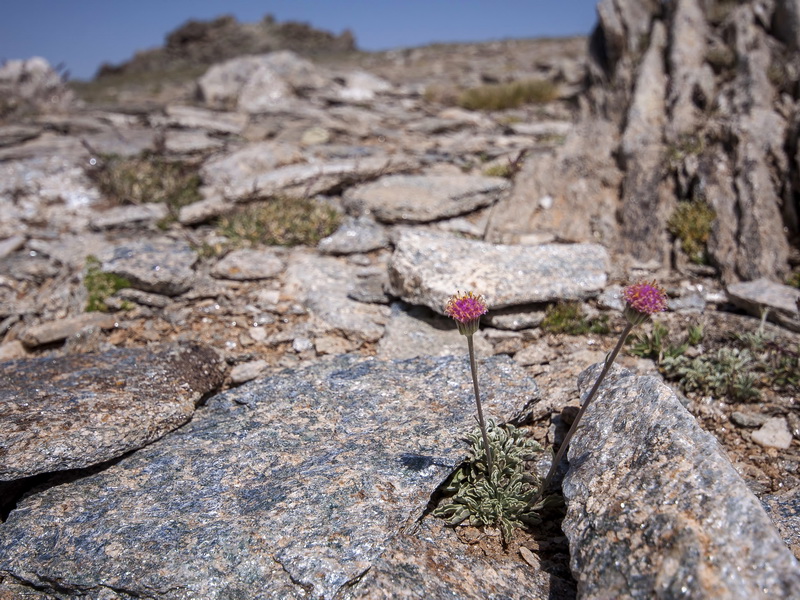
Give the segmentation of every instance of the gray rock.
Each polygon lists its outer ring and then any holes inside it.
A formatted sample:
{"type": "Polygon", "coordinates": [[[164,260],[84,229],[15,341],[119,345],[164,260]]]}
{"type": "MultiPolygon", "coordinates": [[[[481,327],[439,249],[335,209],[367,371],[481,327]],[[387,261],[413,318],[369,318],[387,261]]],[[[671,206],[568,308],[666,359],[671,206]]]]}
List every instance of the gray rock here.
{"type": "Polygon", "coordinates": [[[767,513],[772,519],[782,536],[784,541],[798,559],[800,559],[800,487],[796,487],[787,492],[766,495],[761,498],[762,504],[767,513]]]}
{"type": "Polygon", "coordinates": [[[382,177],[377,181],[349,188],[344,195],[344,204],[350,213],[371,213],[377,220],[389,223],[423,223],[464,214],[492,204],[498,197],[500,193],[509,187],[509,182],[503,178],[461,175],[457,176],[422,175],[394,175],[382,177]]]}
{"type": "Polygon", "coordinates": [[[174,154],[187,154],[204,153],[221,148],[225,146],[225,141],[211,135],[207,131],[197,130],[167,131],[164,136],[164,150],[169,153],[174,154]]]}
{"type": "Polygon", "coordinates": [[[197,255],[188,244],[164,239],[152,239],[116,247],[112,251],[104,253],[99,257],[102,262],[102,270],[128,279],[133,287],[141,290],[171,296],[181,294],[190,288],[195,278],[192,268],[197,260],[197,255]]]}
{"type": "Polygon", "coordinates": [[[235,184],[239,187],[249,187],[258,176],[269,172],[281,166],[287,165],[302,160],[302,155],[295,146],[281,142],[265,141],[250,144],[206,162],[201,169],[201,175],[204,185],[219,189],[235,184]]]}
{"type": "Polygon", "coordinates": [[[385,269],[378,271],[380,272],[367,274],[360,273],[357,281],[350,286],[348,293],[348,297],[354,300],[365,303],[382,304],[389,304],[391,297],[387,292],[389,286],[388,275],[385,269]]]}
{"type": "Polygon", "coordinates": [[[93,154],[112,155],[127,157],[135,157],[140,155],[144,152],[154,152],[158,144],[158,132],[152,129],[130,128],[123,129],[107,129],[96,133],[86,134],[81,137],[81,142],[91,150],[93,154]]]}
{"type": "Polygon", "coordinates": [[[341,255],[370,252],[388,246],[389,240],[385,228],[366,216],[355,218],[347,215],[340,227],[331,235],[321,240],[318,245],[318,250],[324,254],[341,255]]]}
{"type": "Polygon", "coordinates": [[[284,269],[284,262],[282,258],[282,254],[273,249],[258,250],[254,249],[240,249],[231,252],[213,266],[211,270],[211,275],[218,278],[237,280],[258,280],[272,278],[278,275],[284,269]]]}
{"type": "Polygon", "coordinates": [[[223,188],[223,193],[228,197],[236,199],[249,199],[255,194],[265,196],[284,194],[298,196],[312,196],[324,193],[342,186],[349,181],[370,179],[387,172],[407,169],[410,164],[405,158],[396,158],[381,156],[374,156],[361,159],[338,160],[321,163],[297,164],[284,166],[254,178],[246,187],[240,182],[223,188]]]}
{"type": "Polygon", "coordinates": [[[36,138],[43,132],[41,126],[21,125],[4,125],[0,127],[0,147],[11,146],[36,138]]]}
{"type": "Polygon", "coordinates": [[[760,279],[752,281],[735,283],[727,287],[728,298],[735,305],[746,310],[752,315],[761,317],[764,310],[768,311],[767,318],[776,322],[794,331],[800,331],[800,316],[798,312],[796,303],[800,296],[800,292],[797,288],[781,284],[765,279],[760,279]]]}
{"type": "Polygon", "coordinates": [[[500,200],[492,212],[486,236],[487,241],[498,243],[521,243],[523,239],[532,235],[553,236],[562,241],[581,242],[599,242],[612,247],[617,238],[619,226],[615,214],[618,208],[621,177],[614,154],[618,141],[618,129],[614,124],[599,118],[576,124],[566,136],[563,144],[550,149],[531,151],[522,159],[519,172],[515,175],[513,188],[509,194],[500,200]],[[586,139],[592,139],[592,144],[586,144],[586,139]]]}
{"type": "Polygon", "coordinates": [[[423,304],[440,313],[448,299],[457,291],[471,291],[484,295],[490,310],[518,305],[559,300],[585,299],[598,293],[605,285],[609,268],[609,257],[604,247],[594,244],[553,244],[537,246],[497,245],[426,232],[404,231],[399,234],[389,270],[390,280],[395,295],[412,304],[423,304]]]}
{"type": "Polygon", "coordinates": [[[574,123],[567,121],[539,121],[541,122],[519,123],[513,123],[509,126],[516,134],[538,137],[549,137],[566,136],[570,131],[574,129],[574,123]]]}
{"type": "Polygon", "coordinates": [[[356,268],[348,264],[344,260],[332,257],[320,257],[310,252],[297,251],[291,254],[285,274],[286,293],[292,296],[309,308],[312,312],[332,327],[339,330],[351,339],[373,342],[381,338],[389,311],[388,307],[366,304],[348,298],[348,287],[356,278],[356,268]]]}
{"type": "Polygon", "coordinates": [[[178,219],[182,225],[194,225],[207,222],[214,218],[231,211],[232,209],[231,203],[227,201],[221,195],[216,195],[180,208],[178,219]]]}
{"type": "Polygon", "coordinates": [[[752,440],[763,446],[781,449],[788,449],[791,445],[793,436],[784,417],[774,417],[766,420],[760,428],[752,433],[752,440]]]}
{"type": "Polygon", "coordinates": [[[167,216],[169,212],[167,206],[161,203],[148,203],[140,205],[131,205],[114,207],[97,214],[90,222],[90,227],[95,230],[100,230],[153,224],[167,216]]]}
{"type": "Polygon", "coordinates": [[[258,377],[268,367],[268,363],[264,360],[259,359],[239,364],[232,368],[230,374],[231,382],[235,384],[245,383],[258,377]]]}
{"type": "Polygon", "coordinates": [[[154,351],[149,349],[120,349],[98,354],[73,355],[60,358],[24,359],[0,363],[0,419],[4,424],[0,434],[0,481],[9,481],[41,473],[80,468],[104,462],[146,445],[188,421],[201,397],[221,384],[223,377],[222,362],[214,351],[198,344],[184,344],[154,351]]]}
{"type": "Polygon", "coordinates": [[[759,427],[767,421],[768,417],[764,415],[746,412],[734,411],[730,417],[732,422],[741,427],[759,427]]]}
{"type": "Polygon", "coordinates": [[[536,327],[541,324],[545,316],[545,307],[541,305],[533,305],[529,306],[517,306],[494,311],[484,316],[482,320],[489,326],[505,330],[514,330],[514,331],[536,327]]]}
{"type": "Polygon", "coordinates": [[[235,112],[213,111],[194,106],[176,105],[169,105],[164,110],[164,115],[150,115],[149,120],[152,127],[176,127],[186,129],[200,129],[218,133],[240,135],[244,130],[248,121],[247,115],[235,112]]]}
{"type": "MultiPolygon", "coordinates": [[[[563,528],[570,542],[571,566],[583,598],[651,598],[658,597],[727,598],[784,598],[800,596],[800,567],[783,542],[755,496],[748,489],[712,435],[702,431],[671,390],[656,378],[635,376],[615,366],[586,413],[569,450],[570,467],[562,486],[568,506],[563,528]]],[[[578,378],[584,394],[603,366],[597,363],[578,378]]]]}
{"type": "Polygon", "coordinates": [[[392,86],[389,82],[371,73],[363,71],[352,71],[344,75],[343,80],[344,86],[336,91],[336,98],[346,102],[363,103],[373,100],[378,94],[389,92],[392,86]]]}
{"type": "Polygon", "coordinates": [[[392,600],[398,598],[416,598],[430,600],[483,600],[487,598],[516,598],[528,600],[565,600],[575,598],[574,584],[544,570],[540,564],[535,568],[511,554],[491,557],[481,552],[471,552],[455,531],[438,520],[429,517],[423,520],[414,532],[401,534],[392,540],[386,550],[360,581],[344,599],[392,600]]]}
{"type": "MultiPolygon", "coordinates": [[[[433,313],[426,308],[415,306],[409,306],[399,302],[391,304],[391,314],[386,327],[386,333],[378,345],[378,356],[383,359],[401,360],[423,356],[466,356],[468,351],[466,339],[458,331],[452,319],[433,313]]],[[[492,346],[485,340],[484,333],[480,331],[474,335],[475,355],[485,357],[493,354],[492,346]]]]}
{"type": "Polygon", "coordinates": [[[24,246],[26,240],[25,236],[16,235],[0,240],[0,259],[4,258],[10,254],[15,252],[24,246]]]}
{"type": "MultiPolygon", "coordinates": [[[[466,453],[461,437],[474,427],[472,387],[466,359],[420,359],[402,362],[360,361],[343,357],[298,371],[286,371],[218,395],[184,427],[98,473],[27,495],[11,513],[0,531],[0,568],[6,585],[26,585],[41,591],[67,596],[91,589],[107,598],[144,597],[168,600],[238,596],[272,598],[339,598],[380,559],[400,529],[422,515],[434,491],[466,453]]],[[[489,415],[505,420],[524,416],[537,390],[534,382],[508,359],[494,358],[480,362],[489,415]]]]}
{"type": "Polygon", "coordinates": [[[100,313],[84,313],[79,315],[47,322],[31,326],[23,330],[20,334],[20,339],[26,346],[33,347],[59,342],[84,330],[92,328],[112,329],[116,324],[116,316],[100,313]]]}
{"type": "Polygon", "coordinates": [[[320,74],[312,63],[289,51],[283,51],[262,55],[236,58],[212,66],[198,81],[198,95],[210,108],[225,109],[235,108],[246,113],[258,113],[266,111],[277,106],[284,106],[300,92],[316,89],[328,84],[328,80],[320,74]]]}
{"type": "Polygon", "coordinates": [[[168,306],[172,303],[172,299],[167,296],[143,291],[131,288],[123,288],[115,293],[113,297],[123,301],[132,302],[143,306],[147,306],[155,308],[164,308],[168,306]]]}

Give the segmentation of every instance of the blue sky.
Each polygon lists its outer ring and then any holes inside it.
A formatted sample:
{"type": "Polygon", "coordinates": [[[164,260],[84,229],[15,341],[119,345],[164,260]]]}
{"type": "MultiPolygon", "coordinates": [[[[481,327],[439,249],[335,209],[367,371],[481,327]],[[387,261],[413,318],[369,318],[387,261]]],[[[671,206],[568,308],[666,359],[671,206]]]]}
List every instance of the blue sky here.
{"type": "Polygon", "coordinates": [[[189,19],[210,19],[223,14],[233,14],[240,22],[255,22],[269,12],[279,21],[292,20],[305,22],[337,34],[348,28],[354,33],[359,47],[364,50],[379,50],[420,45],[433,42],[482,41],[497,39],[588,34],[596,21],[595,0],[228,0],[2,0],[0,14],[0,60],[43,56],[54,65],[63,63],[74,79],[90,79],[102,62],[120,63],[131,57],[135,51],[162,45],[166,34],[189,19]]]}

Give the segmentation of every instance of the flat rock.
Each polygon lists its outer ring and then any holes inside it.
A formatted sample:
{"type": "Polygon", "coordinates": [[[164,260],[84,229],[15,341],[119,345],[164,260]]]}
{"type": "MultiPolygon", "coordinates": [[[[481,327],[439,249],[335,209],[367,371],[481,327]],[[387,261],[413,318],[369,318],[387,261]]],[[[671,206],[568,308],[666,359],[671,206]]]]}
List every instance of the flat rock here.
{"type": "Polygon", "coordinates": [[[82,136],[82,141],[93,153],[105,155],[112,155],[126,157],[136,157],[147,151],[154,152],[158,145],[158,131],[150,129],[132,128],[118,129],[114,128],[82,136]]]}
{"type": "Polygon", "coordinates": [[[239,364],[232,368],[230,374],[231,382],[235,384],[243,383],[255,379],[268,367],[268,363],[264,360],[259,359],[239,364]]]}
{"type": "MultiPolygon", "coordinates": [[[[418,306],[409,306],[400,302],[396,302],[391,305],[391,312],[384,337],[378,343],[378,356],[383,359],[407,359],[422,356],[464,356],[468,353],[466,339],[458,331],[453,320],[430,311],[426,308],[418,306]]],[[[477,357],[493,355],[492,347],[486,340],[483,332],[479,331],[473,337],[477,357]]]]}
{"type": "MultiPolygon", "coordinates": [[[[379,560],[397,533],[422,515],[434,491],[466,454],[462,436],[474,428],[472,387],[466,357],[387,362],[342,357],[298,371],[285,371],[215,396],[187,425],[97,473],[25,496],[0,529],[0,568],[6,585],[21,585],[68,597],[88,590],[107,599],[142,597],[168,600],[233,597],[333,599],[340,596],[379,560]]],[[[494,357],[480,363],[488,414],[503,420],[524,416],[537,392],[535,383],[507,358],[494,357]]]]}
{"type": "Polygon", "coordinates": [[[549,244],[537,246],[497,245],[439,234],[406,230],[398,236],[389,268],[390,279],[394,294],[409,303],[425,305],[440,313],[449,298],[458,290],[465,291],[470,290],[484,296],[490,310],[538,302],[584,299],[597,294],[605,285],[609,268],[609,258],[605,248],[596,244],[549,244]]]}
{"type": "Polygon", "coordinates": [[[279,274],[284,269],[284,261],[279,253],[272,249],[239,249],[231,252],[213,266],[211,275],[218,278],[237,280],[256,280],[272,278],[279,274]]]}
{"type": "Polygon", "coordinates": [[[389,175],[375,181],[350,188],[344,193],[344,203],[350,212],[371,213],[377,220],[389,223],[423,223],[464,214],[492,204],[510,184],[504,178],[461,175],[389,175]]]}
{"type": "Polygon", "coordinates": [[[183,293],[190,288],[195,278],[193,266],[197,260],[197,255],[187,243],[163,239],[153,239],[128,244],[116,247],[111,251],[107,251],[100,256],[103,271],[114,274],[129,280],[133,287],[144,291],[173,296],[183,293]]]}
{"type": "Polygon", "coordinates": [[[23,247],[26,241],[25,236],[14,235],[0,241],[0,259],[4,258],[23,247]]]}
{"type": "Polygon", "coordinates": [[[250,144],[227,153],[206,162],[201,169],[201,176],[205,185],[220,188],[232,185],[234,182],[240,186],[250,185],[253,179],[263,174],[285,165],[301,161],[303,157],[296,146],[280,142],[264,141],[250,144]]]}
{"type": "Polygon", "coordinates": [[[331,257],[321,257],[309,252],[294,252],[289,258],[285,276],[287,293],[309,308],[313,313],[332,327],[339,330],[349,338],[356,340],[374,342],[382,337],[389,312],[388,307],[362,303],[347,297],[349,285],[357,278],[357,269],[342,259],[331,257]]]}
{"type": "MultiPolygon", "coordinates": [[[[759,502],[735,470],[714,436],[701,430],[694,418],[684,409],[674,392],[654,377],[637,377],[615,366],[587,411],[569,450],[570,467],[562,485],[568,509],[562,528],[569,539],[572,569],[583,599],[672,597],[752,599],[800,597],[800,565],[786,546],[759,502]]],[[[603,366],[598,364],[583,372],[578,383],[584,394],[603,366]]]]}
{"type": "Polygon", "coordinates": [[[238,135],[242,133],[248,122],[247,115],[235,112],[214,111],[198,107],[181,105],[172,105],[165,107],[163,115],[150,115],[149,120],[152,127],[177,127],[185,129],[201,129],[218,133],[233,134],[238,135]]]}
{"type": "MultiPolygon", "coordinates": [[[[248,178],[231,179],[227,184],[213,189],[227,198],[237,200],[247,200],[256,195],[266,196],[283,194],[306,197],[326,192],[339,187],[350,181],[374,178],[388,171],[405,170],[413,164],[403,157],[397,158],[381,155],[358,159],[346,159],[285,165],[248,178]]],[[[203,193],[209,194],[204,188],[203,193]]]]}
{"type": "Polygon", "coordinates": [[[773,417],[766,420],[760,428],[752,433],[752,440],[763,446],[781,449],[787,449],[791,446],[792,438],[792,434],[784,417],[773,417]]]}
{"type": "Polygon", "coordinates": [[[366,216],[355,218],[351,216],[346,216],[341,226],[331,235],[321,240],[318,245],[318,250],[324,254],[343,255],[358,253],[364,253],[387,247],[390,242],[385,228],[366,216]]]}
{"type": "Polygon", "coordinates": [[[494,311],[484,316],[482,320],[489,326],[504,330],[511,330],[515,331],[539,326],[545,318],[545,306],[540,304],[534,305],[527,306],[515,306],[494,311]]]}
{"type": "Polygon", "coordinates": [[[4,424],[0,432],[0,481],[8,481],[42,473],[80,468],[104,462],[146,445],[188,421],[201,397],[221,384],[224,376],[223,364],[215,351],[194,343],[167,347],[157,351],[146,349],[120,349],[98,354],[73,355],[57,358],[23,359],[0,363],[0,420],[4,424]]]}
{"type": "Polygon", "coordinates": [[[800,289],[782,284],[763,278],[752,281],[730,284],[727,289],[729,300],[735,305],[746,310],[751,314],[760,317],[764,310],[768,310],[768,318],[793,331],[800,331],[800,319],[798,315],[797,302],[800,298],[800,289]]]}
{"type": "Polygon", "coordinates": [[[217,137],[212,136],[209,132],[202,130],[179,130],[166,132],[164,136],[164,148],[168,153],[177,154],[191,154],[205,152],[218,149],[225,146],[225,142],[217,137]]]}
{"type": "Polygon", "coordinates": [[[140,205],[132,205],[115,207],[99,213],[91,219],[90,224],[91,228],[95,230],[101,230],[124,227],[139,226],[148,224],[152,224],[166,217],[169,211],[165,204],[161,203],[148,203],[140,205]]]}
{"type": "Polygon", "coordinates": [[[20,333],[20,339],[27,347],[34,347],[58,342],[70,337],[88,328],[112,329],[116,323],[116,317],[108,314],[92,312],[93,313],[85,313],[72,317],[50,321],[28,327],[20,333]]]}
{"type": "Polygon", "coordinates": [[[0,127],[0,147],[11,146],[33,139],[39,136],[43,130],[41,126],[25,125],[5,125],[0,127]]]}

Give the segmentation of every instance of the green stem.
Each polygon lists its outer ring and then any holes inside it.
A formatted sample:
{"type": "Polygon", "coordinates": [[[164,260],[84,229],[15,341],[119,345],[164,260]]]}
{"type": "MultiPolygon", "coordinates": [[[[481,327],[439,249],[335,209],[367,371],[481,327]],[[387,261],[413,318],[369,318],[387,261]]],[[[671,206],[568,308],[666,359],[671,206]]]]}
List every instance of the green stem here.
{"type": "Polygon", "coordinates": [[[534,505],[543,495],[549,486],[565,453],[572,438],[583,415],[590,404],[620,351],[625,341],[635,324],[628,322],[612,352],[606,359],[603,369],[591,389],[575,418],[554,459],[547,475],[537,495],[530,503],[534,505]]]}
{"type": "Polygon", "coordinates": [[[481,404],[477,374],[477,369],[474,350],[473,339],[472,334],[465,337],[467,337],[471,370],[479,424],[481,431],[486,455],[487,479],[491,480],[491,477],[493,465],[491,449],[489,445],[488,437],[481,404]]]}

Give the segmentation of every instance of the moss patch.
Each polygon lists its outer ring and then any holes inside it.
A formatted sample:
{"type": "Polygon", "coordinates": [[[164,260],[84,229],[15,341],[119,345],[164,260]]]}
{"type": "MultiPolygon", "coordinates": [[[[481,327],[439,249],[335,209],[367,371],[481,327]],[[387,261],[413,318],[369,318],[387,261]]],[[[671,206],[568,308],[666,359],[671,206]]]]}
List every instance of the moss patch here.
{"type": "Polygon", "coordinates": [[[333,233],[340,225],[341,215],[331,207],[311,199],[284,197],[275,197],[266,202],[251,205],[240,211],[228,216],[222,217],[219,221],[220,232],[237,244],[244,243],[287,246],[304,245],[314,246],[323,238],[333,233]]]}
{"type": "Polygon", "coordinates": [[[703,200],[681,201],[668,220],[668,229],[671,234],[680,240],[682,249],[693,263],[700,264],[707,264],[708,260],[707,247],[707,242],[711,232],[713,222],[716,217],[714,209],[703,200]]]}
{"type": "Polygon", "coordinates": [[[131,283],[127,279],[110,273],[102,272],[100,260],[93,256],[88,256],[86,260],[86,271],[84,277],[84,286],[87,292],[87,297],[86,312],[107,312],[110,310],[105,301],[116,292],[122,289],[131,287],[131,283]]]}

